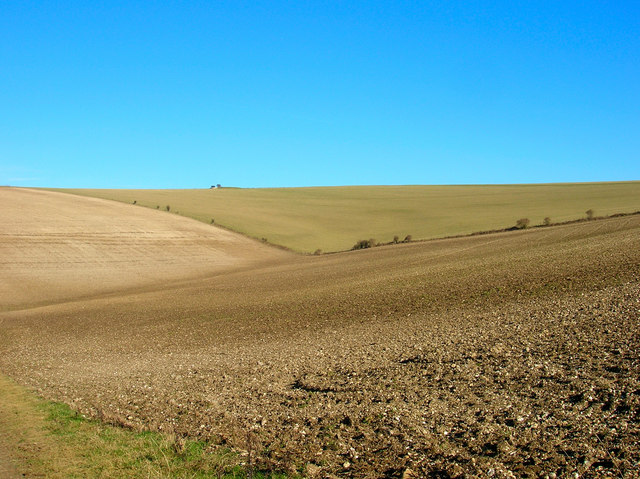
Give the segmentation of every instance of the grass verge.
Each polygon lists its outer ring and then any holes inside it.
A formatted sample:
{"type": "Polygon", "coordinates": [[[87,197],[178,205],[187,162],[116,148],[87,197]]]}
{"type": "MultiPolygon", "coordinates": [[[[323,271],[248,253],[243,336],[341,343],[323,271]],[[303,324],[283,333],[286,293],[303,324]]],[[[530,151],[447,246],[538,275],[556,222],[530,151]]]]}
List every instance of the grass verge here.
{"type": "MultiPolygon", "coordinates": [[[[66,405],[39,398],[0,373],[0,474],[9,477],[79,478],[84,477],[170,478],[248,477],[248,471],[239,464],[238,456],[228,450],[215,449],[203,442],[187,440],[170,435],[151,432],[137,432],[82,417],[66,405]]],[[[285,477],[252,472],[252,477],[285,477]]]]}

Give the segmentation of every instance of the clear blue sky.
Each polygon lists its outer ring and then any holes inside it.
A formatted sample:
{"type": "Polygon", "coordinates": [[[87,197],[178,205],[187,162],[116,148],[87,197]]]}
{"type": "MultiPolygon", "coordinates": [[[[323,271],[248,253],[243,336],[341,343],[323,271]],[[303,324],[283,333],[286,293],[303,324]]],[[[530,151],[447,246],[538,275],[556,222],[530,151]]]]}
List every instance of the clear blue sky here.
{"type": "Polygon", "coordinates": [[[366,184],[436,184],[640,180],[640,4],[636,1],[293,2],[255,2],[15,1],[0,1],[0,183],[23,186],[176,188],[207,187],[215,183],[244,187],[366,184]]]}

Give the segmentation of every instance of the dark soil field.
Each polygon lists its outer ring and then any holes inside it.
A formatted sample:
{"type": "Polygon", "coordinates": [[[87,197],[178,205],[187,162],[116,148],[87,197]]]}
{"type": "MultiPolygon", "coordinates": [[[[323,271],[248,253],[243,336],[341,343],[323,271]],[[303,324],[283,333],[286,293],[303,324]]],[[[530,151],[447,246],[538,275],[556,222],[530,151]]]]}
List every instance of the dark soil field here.
{"type": "MultiPolygon", "coordinates": [[[[0,370],[47,398],[64,401],[82,413],[128,427],[166,431],[236,448],[265,468],[313,477],[640,477],[640,214],[529,230],[389,246],[315,257],[265,252],[258,243],[251,259],[195,271],[191,279],[180,270],[159,269],[153,281],[130,281],[130,270],[122,269],[122,287],[74,284],[68,291],[47,297],[48,279],[21,294],[19,303],[5,293],[0,321],[0,370]]],[[[6,254],[1,258],[10,278],[41,274],[33,264],[19,264],[6,254]]],[[[22,251],[23,237],[5,238],[4,251],[22,251]]],[[[188,251],[181,257],[175,247],[176,264],[190,264],[188,251]]],[[[155,270],[150,260],[140,262],[141,272],[155,270]]],[[[131,206],[139,215],[161,213],[131,206]]],[[[191,221],[167,214],[168,221],[191,221]]],[[[68,267],[71,253],[59,260],[68,267]]]]}

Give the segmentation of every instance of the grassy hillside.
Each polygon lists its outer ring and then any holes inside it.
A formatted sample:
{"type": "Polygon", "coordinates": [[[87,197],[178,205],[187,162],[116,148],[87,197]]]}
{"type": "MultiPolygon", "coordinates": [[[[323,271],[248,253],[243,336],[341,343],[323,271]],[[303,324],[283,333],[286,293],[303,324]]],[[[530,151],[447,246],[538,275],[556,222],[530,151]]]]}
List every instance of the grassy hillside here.
{"type": "Polygon", "coordinates": [[[598,216],[640,210],[640,181],[632,182],[528,185],[438,186],[367,186],[257,189],[127,190],[65,189],[60,191],[115,200],[164,210],[168,204],[171,211],[208,223],[213,219],[218,224],[257,238],[265,238],[271,243],[283,245],[297,251],[310,252],[320,249],[326,252],[349,249],[359,239],[374,238],[381,242],[389,242],[397,234],[401,239],[410,234],[415,239],[433,238],[510,227],[521,217],[529,217],[532,225],[541,224],[546,216],[557,222],[581,218],[591,208],[598,216]]]}

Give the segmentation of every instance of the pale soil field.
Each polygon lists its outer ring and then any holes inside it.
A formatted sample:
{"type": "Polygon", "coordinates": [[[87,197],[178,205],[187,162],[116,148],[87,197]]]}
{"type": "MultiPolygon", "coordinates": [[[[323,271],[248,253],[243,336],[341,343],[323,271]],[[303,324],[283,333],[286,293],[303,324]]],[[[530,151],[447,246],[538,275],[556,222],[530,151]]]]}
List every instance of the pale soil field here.
{"type": "Polygon", "coordinates": [[[0,266],[3,278],[0,284],[0,310],[15,309],[30,305],[58,302],[65,299],[131,289],[204,274],[208,275],[279,259],[284,253],[244,237],[185,218],[142,209],[114,202],[30,189],[0,188],[0,266]]]}
{"type": "MultiPolygon", "coordinates": [[[[640,214],[539,229],[400,245],[315,257],[281,253],[277,260],[267,255],[253,266],[175,282],[168,279],[152,287],[0,313],[0,370],[47,398],[63,401],[85,414],[130,427],[167,431],[244,450],[252,442],[263,467],[316,477],[554,477],[640,477],[640,214]]],[[[22,304],[40,304],[39,290],[31,289],[21,298],[22,304]]],[[[32,265],[17,262],[11,275],[27,274],[32,265]]],[[[139,208],[142,214],[162,214],[170,221],[184,221],[177,216],[139,208]]],[[[69,215],[70,224],[80,220],[77,215],[69,215]]]]}
{"type": "Polygon", "coordinates": [[[640,181],[624,182],[578,183],[561,184],[411,186],[356,186],[291,188],[156,190],[114,190],[78,189],[60,190],[77,194],[110,199],[152,208],[170,206],[172,212],[195,218],[208,224],[214,219],[216,223],[255,238],[266,238],[270,243],[285,246],[296,251],[312,253],[318,249],[328,252],[349,250],[357,241],[373,238],[382,243],[391,242],[396,235],[401,240],[409,234],[415,239],[430,239],[513,227],[519,218],[529,218],[532,226],[543,224],[545,216],[557,223],[584,218],[589,209],[599,216],[640,211],[640,181]]]}

